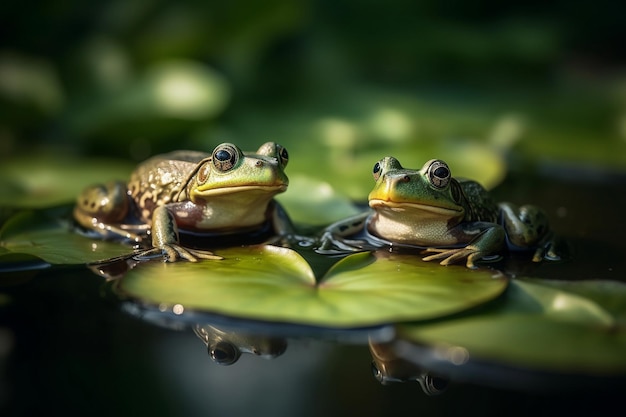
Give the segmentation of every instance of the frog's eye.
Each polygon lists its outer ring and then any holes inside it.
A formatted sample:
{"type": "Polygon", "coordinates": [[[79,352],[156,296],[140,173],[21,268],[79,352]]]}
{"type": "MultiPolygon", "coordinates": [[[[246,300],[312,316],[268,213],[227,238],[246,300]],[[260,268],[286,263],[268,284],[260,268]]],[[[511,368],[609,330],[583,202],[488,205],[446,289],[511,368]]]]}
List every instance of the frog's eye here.
{"type": "Polygon", "coordinates": [[[212,156],[212,160],[213,164],[218,171],[225,172],[229,170],[234,167],[237,163],[239,159],[239,153],[237,149],[234,145],[228,144],[224,144],[217,147],[214,151],[212,156]]]}
{"type": "Polygon", "coordinates": [[[279,161],[283,168],[286,167],[289,160],[289,156],[288,152],[285,148],[280,145],[276,145],[278,146],[278,157],[279,161]]]}
{"type": "Polygon", "coordinates": [[[430,163],[428,170],[428,176],[430,183],[434,186],[438,188],[445,188],[448,184],[450,180],[451,176],[450,170],[446,163],[440,160],[435,160],[430,163]]]}
{"type": "Polygon", "coordinates": [[[240,356],[240,352],[238,348],[230,343],[224,341],[220,341],[214,346],[209,345],[208,350],[209,355],[213,361],[221,365],[230,365],[234,363],[238,360],[240,356]]]}
{"type": "Polygon", "coordinates": [[[377,181],[380,177],[382,170],[382,168],[380,162],[376,162],[373,168],[372,173],[375,181],[377,181]]]}

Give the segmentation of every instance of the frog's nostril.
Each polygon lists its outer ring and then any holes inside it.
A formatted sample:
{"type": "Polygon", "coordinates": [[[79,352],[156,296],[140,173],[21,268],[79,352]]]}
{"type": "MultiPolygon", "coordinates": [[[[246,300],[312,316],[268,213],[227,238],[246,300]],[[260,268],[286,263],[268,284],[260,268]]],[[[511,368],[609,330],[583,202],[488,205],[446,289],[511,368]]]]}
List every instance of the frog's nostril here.
{"type": "Polygon", "coordinates": [[[407,175],[406,175],[399,180],[402,182],[410,182],[410,177],[407,175]]]}

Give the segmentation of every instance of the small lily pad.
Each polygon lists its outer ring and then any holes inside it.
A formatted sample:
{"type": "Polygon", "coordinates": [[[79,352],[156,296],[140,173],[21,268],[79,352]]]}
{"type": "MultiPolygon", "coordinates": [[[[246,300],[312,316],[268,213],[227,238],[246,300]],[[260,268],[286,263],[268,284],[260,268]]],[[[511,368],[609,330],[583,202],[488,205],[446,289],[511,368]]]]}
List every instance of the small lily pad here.
{"type": "MultiPolygon", "coordinates": [[[[403,356],[412,361],[419,362],[425,360],[423,345],[434,346],[440,360],[460,363],[454,355],[446,355],[445,352],[465,352],[466,356],[463,362],[472,360],[534,370],[556,372],[567,374],[602,375],[626,375],[626,287],[623,283],[606,281],[573,282],[529,280],[514,280],[500,303],[482,312],[455,319],[425,324],[399,325],[400,339],[414,343],[414,350],[403,343],[403,356]]],[[[462,372],[463,367],[455,366],[457,372],[462,372]]]]}
{"type": "Polygon", "coordinates": [[[17,213],[6,221],[0,229],[0,248],[4,253],[27,254],[33,255],[51,264],[83,264],[129,254],[133,251],[131,247],[121,243],[92,239],[74,232],[68,222],[64,222],[55,209],[52,214],[46,211],[25,210],[17,213]]]}
{"type": "Polygon", "coordinates": [[[178,306],[178,310],[185,309],[221,314],[239,318],[339,328],[352,328],[378,325],[396,321],[419,320],[443,316],[469,308],[493,299],[502,293],[507,285],[507,278],[488,270],[470,270],[460,267],[443,267],[426,263],[417,257],[405,255],[360,253],[348,256],[335,264],[321,279],[317,279],[306,260],[294,250],[271,246],[254,246],[217,251],[225,260],[193,263],[183,262],[168,264],[158,262],[140,265],[122,277],[118,287],[122,294],[156,305],[178,306]]]}

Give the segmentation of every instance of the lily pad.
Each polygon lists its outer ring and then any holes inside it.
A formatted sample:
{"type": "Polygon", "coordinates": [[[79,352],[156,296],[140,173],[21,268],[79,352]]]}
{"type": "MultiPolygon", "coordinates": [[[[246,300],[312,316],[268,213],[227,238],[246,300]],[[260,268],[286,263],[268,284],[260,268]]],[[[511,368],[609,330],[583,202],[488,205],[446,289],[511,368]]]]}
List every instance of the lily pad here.
{"type": "Polygon", "coordinates": [[[0,169],[0,207],[43,208],[74,201],[83,188],[91,184],[127,178],[131,170],[131,164],[119,160],[107,159],[70,157],[52,153],[42,154],[16,158],[4,162],[0,169]]]}
{"type": "Polygon", "coordinates": [[[194,263],[181,262],[168,265],[160,262],[140,265],[121,278],[118,289],[123,294],[158,306],[175,306],[174,311],[191,310],[225,315],[238,318],[339,328],[352,328],[370,326],[399,321],[430,319],[455,313],[491,300],[501,294],[507,286],[507,278],[488,270],[470,270],[460,267],[443,267],[426,263],[415,257],[406,255],[361,253],[348,256],[335,264],[321,279],[317,280],[311,268],[301,255],[290,249],[271,246],[254,246],[217,251],[225,260],[194,263]]]}
{"type": "Polygon", "coordinates": [[[413,348],[401,342],[403,356],[412,361],[419,362],[425,359],[423,345],[435,347],[440,362],[450,362],[457,372],[462,372],[463,364],[475,361],[499,364],[519,368],[568,374],[603,375],[626,375],[626,285],[618,282],[576,282],[525,280],[514,280],[500,303],[480,313],[468,315],[457,319],[425,324],[399,325],[400,340],[407,340],[414,343],[413,348]]]}
{"type": "Polygon", "coordinates": [[[61,264],[65,265],[82,264],[125,255],[132,253],[132,248],[121,243],[92,239],[74,232],[68,222],[63,222],[57,210],[45,211],[26,210],[18,213],[7,220],[0,229],[0,253],[28,254],[33,255],[51,264],[61,264]]]}
{"type": "Polygon", "coordinates": [[[329,183],[306,176],[302,175],[290,176],[290,187],[288,192],[278,195],[276,199],[284,206],[292,221],[302,224],[315,225],[326,225],[345,218],[358,214],[360,211],[353,202],[344,195],[338,193],[329,183]]]}

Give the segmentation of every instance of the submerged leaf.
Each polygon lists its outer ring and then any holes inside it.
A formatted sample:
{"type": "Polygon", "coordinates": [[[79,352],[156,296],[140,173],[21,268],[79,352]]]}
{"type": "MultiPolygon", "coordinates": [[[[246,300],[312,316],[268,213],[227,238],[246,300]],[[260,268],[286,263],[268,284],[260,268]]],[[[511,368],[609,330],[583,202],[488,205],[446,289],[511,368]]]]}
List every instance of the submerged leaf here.
{"type": "Polygon", "coordinates": [[[370,326],[397,321],[428,319],[464,310],[495,298],[506,288],[507,279],[488,270],[474,271],[459,267],[445,268],[428,264],[415,257],[398,255],[376,256],[366,253],[352,255],[340,261],[317,283],[309,264],[296,252],[289,249],[270,246],[258,246],[226,249],[218,252],[225,260],[194,263],[180,262],[174,264],[152,263],[138,266],[121,279],[119,286],[121,293],[155,305],[179,305],[186,309],[222,314],[239,318],[342,328],[370,326]]]}
{"type": "Polygon", "coordinates": [[[487,361],[521,368],[598,375],[622,375],[626,373],[626,307],[626,285],[618,282],[576,282],[525,280],[514,280],[501,303],[481,313],[471,314],[457,319],[425,324],[399,325],[400,338],[415,343],[415,349],[404,349],[407,359],[418,362],[424,359],[423,348],[416,348],[425,344],[435,347],[445,345],[448,350],[460,349],[467,352],[470,360],[487,361]]]}

